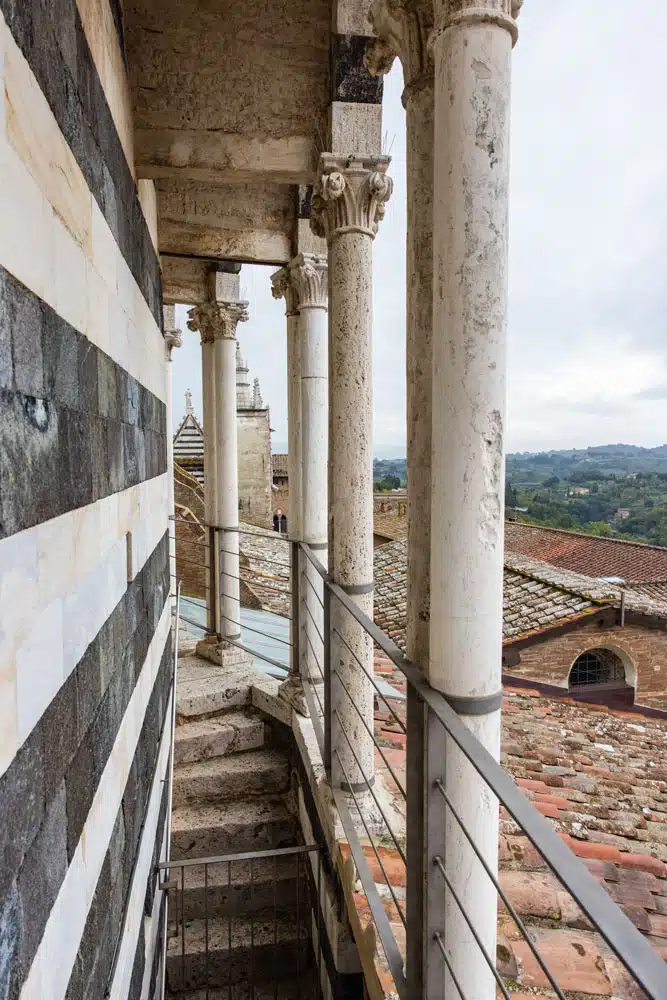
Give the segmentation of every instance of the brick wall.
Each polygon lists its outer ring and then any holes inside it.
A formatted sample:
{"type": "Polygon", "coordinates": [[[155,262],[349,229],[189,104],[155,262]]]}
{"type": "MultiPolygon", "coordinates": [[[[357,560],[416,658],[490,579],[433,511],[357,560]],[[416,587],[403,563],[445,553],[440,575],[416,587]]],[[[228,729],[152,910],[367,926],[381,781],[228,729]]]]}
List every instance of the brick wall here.
{"type": "MultiPolygon", "coordinates": [[[[541,682],[567,687],[569,671],[575,659],[586,650],[598,647],[609,648],[617,652],[625,662],[630,662],[636,673],[636,702],[655,707],[667,707],[667,632],[635,623],[620,627],[601,626],[599,622],[593,622],[573,631],[551,638],[521,650],[520,666],[507,668],[508,673],[533,679],[541,682]]],[[[632,683],[633,678],[626,673],[627,682],[632,683]]]]}

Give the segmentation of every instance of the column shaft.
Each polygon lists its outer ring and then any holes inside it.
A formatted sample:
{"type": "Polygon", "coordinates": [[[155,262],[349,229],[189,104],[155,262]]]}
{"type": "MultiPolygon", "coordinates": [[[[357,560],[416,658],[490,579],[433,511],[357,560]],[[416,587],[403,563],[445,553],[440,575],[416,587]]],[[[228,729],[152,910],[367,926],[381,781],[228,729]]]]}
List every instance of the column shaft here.
{"type": "Polygon", "coordinates": [[[406,401],[407,439],[408,528],[407,639],[407,655],[427,675],[429,659],[431,484],[432,368],[433,186],[433,77],[426,77],[422,86],[406,89],[407,175],[406,401]]]}
{"type": "Polygon", "coordinates": [[[288,311],[286,315],[287,337],[287,368],[288,376],[287,393],[288,415],[288,467],[289,501],[288,528],[290,539],[302,540],[302,430],[300,340],[298,326],[298,314],[288,311]]]}
{"type": "Polygon", "coordinates": [[[301,355],[302,457],[302,530],[303,540],[316,550],[318,558],[327,566],[327,487],[328,465],[328,321],[326,306],[302,306],[298,320],[301,355]]]}
{"type": "MultiPolygon", "coordinates": [[[[320,175],[312,203],[314,232],[327,237],[329,258],[329,567],[332,578],[371,619],[373,611],[372,372],[372,244],[393,186],[386,174],[388,157],[346,157],[323,153],[320,158],[320,175]]],[[[335,598],[331,605],[332,737],[332,781],[356,790],[374,782],[373,723],[373,646],[369,635],[335,598]]]]}
{"type": "MultiPolygon", "coordinates": [[[[506,285],[510,55],[515,27],[508,14],[478,5],[471,11],[439,2],[433,44],[435,75],[433,424],[432,455],[430,682],[448,696],[482,699],[500,692],[502,631],[506,285]]],[[[451,741],[446,750],[446,782],[451,799],[492,870],[497,868],[498,804],[451,741]]],[[[447,868],[462,902],[491,955],[495,955],[497,894],[452,817],[446,822],[447,868]]],[[[495,983],[451,894],[446,893],[445,944],[464,995],[486,1000],[495,997],[495,983]]],[[[480,714],[462,715],[466,724],[496,758],[499,754],[500,714],[497,700],[478,705],[480,714]]],[[[443,993],[456,992],[447,973],[443,993]]]]}
{"type": "MultiPolygon", "coordinates": [[[[213,341],[201,341],[202,364],[203,416],[204,444],[204,485],[205,521],[209,535],[219,523],[217,505],[217,458],[216,435],[216,379],[213,341]]],[[[215,546],[210,544],[204,552],[206,564],[206,591],[207,627],[212,633],[219,630],[220,613],[219,590],[213,582],[220,579],[219,570],[219,562],[215,546]]]]}
{"type": "Polygon", "coordinates": [[[217,459],[216,469],[217,479],[217,499],[219,526],[224,530],[219,535],[220,569],[220,594],[221,618],[219,631],[223,638],[239,639],[240,635],[239,537],[237,529],[239,525],[238,506],[237,418],[236,403],[236,344],[234,339],[221,337],[214,341],[214,360],[216,391],[216,437],[217,459]]]}
{"type": "MultiPolygon", "coordinates": [[[[340,233],[332,240],[329,251],[330,275],[329,297],[330,303],[329,380],[330,435],[329,446],[331,477],[329,556],[333,579],[368,616],[373,615],[372,374],[372,241],[368,235],[357,232],[340,233]]],[[[373,744],[359,716],[373,729],[373,686],[363,673],[373,674],[373,648],[371,639],[335,600],[331,612],[332,627],[342,637],[333,644],[331,663],[341,681],[333,685],[335,708],[342,718],[343,734],[338,716],[333,719],[333,743],[340,758],[333,761],[333,775],[344,785],[361,786],[374,779],[373,744]]]]}
{"type": "Polygon", "coordinates": [[[173,390],[172,367],[172,348],[181,346],[180,330],[175,327],[175,307],[164,305],[163,310],[164,315],[165,359],[166,367],[165,394],[167,433],[167,468],[168,480],[169,550],[170,584],[171,591],[175,596],[176,572],[176,533],[175,510],[174,476],[173,435],[173,390]]]}

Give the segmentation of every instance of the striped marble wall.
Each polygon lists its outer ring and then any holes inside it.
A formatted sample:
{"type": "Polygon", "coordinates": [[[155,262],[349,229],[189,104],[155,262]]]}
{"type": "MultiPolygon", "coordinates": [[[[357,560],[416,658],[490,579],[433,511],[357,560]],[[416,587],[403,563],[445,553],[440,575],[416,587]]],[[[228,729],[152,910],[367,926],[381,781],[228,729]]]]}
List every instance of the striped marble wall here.
{"type": "Polygon", "coordinates": [[[153,870],[164,849],[169,708],[172,672],[169,594],[166,392],[160,271],[155,246],[154,200],[149,184],[136,185],[131,117],[122,41],[122,19],[118,0],[0,0],[0,396],[0,998],[28,1000],[154,996],[161,910],[153,870]]]}

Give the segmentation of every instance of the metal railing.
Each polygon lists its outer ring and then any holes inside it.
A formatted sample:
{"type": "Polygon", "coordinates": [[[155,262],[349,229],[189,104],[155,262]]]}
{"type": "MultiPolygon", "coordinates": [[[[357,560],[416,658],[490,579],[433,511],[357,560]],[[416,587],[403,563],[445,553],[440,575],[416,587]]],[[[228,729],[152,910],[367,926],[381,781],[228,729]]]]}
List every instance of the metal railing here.
{"type": "MultiPolygon", "coordinates": [[[[180,618],[203,635],[217,636],[221,640],[228,624],[241,633],[240,640],[223,636],[229,644],[238,647],[269,666],[268,672],[280,677],[285,676],[293,659],[294,631],[291,627],[288,635],[275,627],[271,633],[248,620],[253,610],[261,610],[291,622],[294,612],[292,601],[296,587],[292,584],[294,548],[286,536],[277,534],[270,529],[223,528],[197,523],[202,536],[195,539],[176,536],[175,551],[172,555],[172,579],[178,577],[186,582],[181,599],[188,609],[180,618]],[[239,547],[239,573],[232,574],[220,566],[225,554],[232,550],[227,539],[233,538],[239,547]],[[233,617],[226,613],[226,598],[234,601],[236,595],[228,593],[233,583],[239,586],[240,607],[248,609],[248,613],[235,612],[233,617]],[[273,650],[274,656],[261,646],[264,639],[273,650]],[[206,610],[206,621],[197,618],[206,610]],[[282,656],[276,655],[276,650],[283,650],[282,656]]],[[[175,517],[174,522],[190,532],[194,526],[190,519],[175,517]]]]}
{"type": "Polygon", "coordinates": [[[535,927],[522,919],[499,878],[497,846],[468,820],[466,803],[462,805],[460,773],[464,770],[471,792],[487,800],[487,815],[503,806],[581,911],[582,925],[597,933],[651,1000],[667,1000],[667,967],[653,948],[466,725],[444,697],[429,686],[416,667],[371,619],[370,613],[331,579],[313,551],[307,545],[282,539],[289,557],[274,560],[286,577],[278,584],[289,591],[291,671],[300,675],[312,722],[348,845],[367,900],[381,946],[401,1000],[417,998],[475,1000],[495,993],[509,999],[512,985],[495,953],[496,902],[480,914],[471,885],[486,902],[491,891],[539,970],[544,987],[561,1000],[568,994],[541,950],[535,927]],[[375,672],[373,659],[379,652],[391,662],[407,693],[390,688],[375,672]],[[470,987],[469,965],[478,964],[484,988],[470,987]],[[393,743],[405,748],[404,767],[398,765],[393,743]],[[383,713],[385,732],[376,732],[375,713],[383,713]],[[452,786],[451,773],[459,774],[452,786]]]}
{"type": "Polygon", "coordinates": [[[160,887],[169,897],[166,961],[166,998],[189,997],[194,990],[199,1000],[241,996],[259,1000],[289,996],[311,1000],[321,996],[326,977],[322,948],[325,932],[322,909],[324,887],[320,852],[317,844],[167,862],[159,864],[160,887]]]}
{"type": "MultiPolygon", "coordinates": [[[[333,583],[313,552],[301,544],[300,586],[303,590],[303,562],[309,567],[308,593],[313,569],[322,583],[314,606],[321,609],[322,629],[316,628],[317,645],[307,642],[314,667],[303,654],[299,660],[315,730],[349,847],[399,996],[472,1000],[497,993],[510,1000],[511,976],[502,975],[495,949],[496,917],[477,913],[471,912],[461,882],[480,886],[487,880],[544,978],[544,986],[562,1000],[567,993],[540,949],[539,935],[520,918],[498,875],[497,837],[491,852],[479,830],[472,829],[451,782],[452,772],[466,770],[471,786],[498,809],[503,806],[580,909],[585,927],[587,919],[648,998],[667,999],[667,966],[653,948],[466,725],[444,697],[429,686],[415,666],[342,588],[333,583]],[[405,777],[385,741],[376,733],[373,702],[382,710],[395,733],[394,742],[405,746],[405,777]],[[373,655],[382,652],[406,684],[407,696],[385,684],[374,672],[373,655]],[[471,958],[471,945],[490,989],[465,992],[470,970],[461,967],[461,955],[471,958]],[[470,942],[464,954],[458,945],[462,930],[470,942]]],[[[306,607],[309,625],[316,625],[306,607]]]]}

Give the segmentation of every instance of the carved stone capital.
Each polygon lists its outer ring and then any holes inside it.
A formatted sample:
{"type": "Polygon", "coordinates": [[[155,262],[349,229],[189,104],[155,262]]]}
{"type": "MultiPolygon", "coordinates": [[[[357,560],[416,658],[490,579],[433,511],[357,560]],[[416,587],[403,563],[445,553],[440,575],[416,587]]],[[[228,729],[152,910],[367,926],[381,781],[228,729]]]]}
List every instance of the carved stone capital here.
{"type": "Polygon", "coordinates": [[[275,299],[285,299],[287,317],[297,315],[298,311],[298,304],[296,290],[293,285],[290,271],[288,266],[284,266],[271,275],[272,294],[275,299]]]}
{"type": "Polygon", "coordinates": [[[319,254],[300,254],[288,264],[292,285],[296,296],[298,308],[318,308],[327,309],[328,301],[328,262],[326,256],[319,254]]]}
{"type": "Polygon", "coordinates": [[[365,55],[366,66],[372,75],[381,75],[389,72],[395,58],[399,58],[402,64],[406,90],[405,98],[411,89],[433,83],[433,60],[427,44],[429,34],[433,23],[431,2],[418,9],[411,0],[372,0],[369,15],[376,36],[367,43],[365,55]]]}
{"type": "Polygon", "coordinates": [[[492,23],[504,28],[510,33],[514,45],[518,38],[518,29],[516,21],[524,0],[435,0],[436,11],[435,26],[429,40],[429,48],[433,45],[439,36],[451,27],[484,23],[492,23]]]}
{"type": "Polygon", "coordinates": [[[165,329],[164,336],[165,344],[170,355],[173,348],[178,348],[182,346],[181,330],[177,328],[172,329],[165,329]]]}
{"type": "Polygon", "coordinates": [[[335,236],[349,232],[356,232],[375,237],[379,224],[385,213],[385,204],[392,194],[393,180],[385,174],[391,159],[386,156],[358,158],[323,152],[320,156],[317,179],[312,200],[311,228],[317,236],[324,237],[329,241],[335,236]]]}
{"type": "Polygon", "coordinates": [[[201,344],[213,342],[218,339],[226,339],[235,340],[238,323],[248,321],[248,301],[217,301],[203,304],[190,309],[188,313],[188,328],[193,331],[201,333],[201,344]]]}

